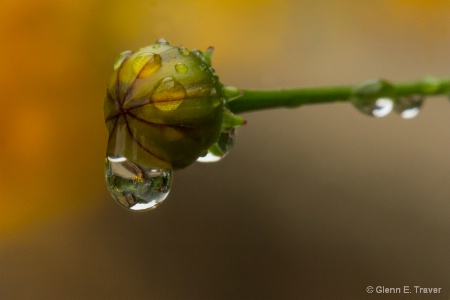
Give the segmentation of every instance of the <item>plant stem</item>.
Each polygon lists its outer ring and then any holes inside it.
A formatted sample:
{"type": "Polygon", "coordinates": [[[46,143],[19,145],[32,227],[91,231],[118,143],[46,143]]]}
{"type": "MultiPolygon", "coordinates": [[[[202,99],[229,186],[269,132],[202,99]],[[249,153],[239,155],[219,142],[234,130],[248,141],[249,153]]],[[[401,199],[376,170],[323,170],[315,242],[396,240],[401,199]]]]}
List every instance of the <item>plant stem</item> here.
{"type": "MultiPolygon", "coordinates": [[[[250,90],[240,89],[243,95],[236,99],[229,102],[228,105],[229,110],[234,113],[243,113],[258,110],[286,107],[291,108],[307,104],[315,104],[350,101],[354,97],[358,87],[363,85],[347,86],[323,87],[312,88],[273,90],[250,90]]],[[[441,79],[434,77],[426,77],[419,81],[391,84],[391,90],[384,92],[378,92],[376,97],[384,97],[395,98],[403,96],[418,95],[424,96],[446,94],[450,94],[450,78],[441,79]]]]}

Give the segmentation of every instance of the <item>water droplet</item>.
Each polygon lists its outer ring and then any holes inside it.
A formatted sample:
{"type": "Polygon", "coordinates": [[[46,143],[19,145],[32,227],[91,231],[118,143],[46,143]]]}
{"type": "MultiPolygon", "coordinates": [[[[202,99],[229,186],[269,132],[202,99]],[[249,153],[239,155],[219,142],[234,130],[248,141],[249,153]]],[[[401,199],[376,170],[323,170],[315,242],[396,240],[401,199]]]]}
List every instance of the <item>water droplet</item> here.
{"type": "Polygon", "coordinates": [[[387,115],[392,111],[393,107],[393,103],[391,99],[387,98],[378,98],[375,103],[375,107],[372,112],[372,114],[376,117],[383,117],[387,115]]]}
{"type": "Polygon", "coordinates": [[[214,88],[212,88],[210,94],[210,96],[215,96],[217,94],[217,90],[214,88]]]}
{"type": "Polygon", "coordinates": [[[147,63],[153,56],[153,54],[151,53],[142,53],[135,57],[133,63],[133,71],[136,73],[134,74],[138,74],[147,63]]]}
{"type": "Polygon", "coordinates": [[[185,64],[181,63],[177,63],[175,66],[176,71],[179,73],[183,74],[187,73],[188,69],[188,68],[185,64]]]}
{"type": "Polygon", "coordinates": [[[370,116],[379,117],[383,117],[389,114],[392,110],[394,105],[392,99],[388,98],[377,98],[379,99],[374,98],[370,99],[360,98],[356,98],[351,101],[355,107],[362,112],[370,116]]]}
{"type": "Polygon", "coordinates": [[[106,157],[105,175],[107,186],[115,200],[122,206],[127,209],[134,210],[148,210],[157,207],[168,195],[170,190],[172,178],[172,170],[150,169],[147,170],[139,165],[128,160],[124,157],[106,157]]]}
{"type": "Polygon", "coordinates": [[[198,50],[192,50],[194,51],[190,51],[196,56],[199,57],[203,57],[201,52],[198,50]]]}
{"type": "Polygon", "coordinates": [[[162,64],[162,59],[160,55],[158,54],[151,54],[147,60],[146,60],[144,65],[141,68],[139,73],[138,74],[138,78],[146,78],[152,75],[161,68],[162,64]]]}
{"type": "Polygon", "coordinates": [[[424,97],[420,95],[410,95],[412,96],[404,97],[399,97],[396,102],[394,108],[397,113],[399,113],[402,118],[407,119],[413,118],[417,116],[423,103],[424,97]]]}
{"type": "Polygon", "coordinates": [[[183,47],[180,47],[179,50],[180,53],[185,56],[189,56],[190,52],[187,48],[183,47]]]}
{"type": "Polygon", "coordinates": [[[235,143],[236,136],[235,132],[235,128],[232,128],[231,130],[221,133],[217,142],[210,147],[206,156],[200,157],[196,161],[206,163],[211,162],[216,162],[224,158],[231,150],[235,143]]]}
{"type": "Polygon", "coordinates": [[[160,45],[159,44],[155,44],[151,47],[154,49],[159,49],[160,47],[160,45]]]}
{"type": "Polygon", "coordinates": [[[156,108],[157,108],[163,111],[168,111],[175,110],[183,102],[186,95],[186,91],[182,84],[175,80],[171,77],[165,77],[161,82],[152,97],[152,100],[156,108]]]}
{"type": "Polygon", "coordinates": [[[169,42],[165,39],[163,38],[159,38],[159,39],[155,41],[155,44],[169,45],[169,42]]]}
{"type": "Polygon", "coordinates": [[[113,66],[114,71],[118,70],[121,65],[126,58],[130,55],[131,55],[132,51],[128,50],[119,54],[119,55],[116,59],[114,63],[114,68],[113,66]]]}
{"type": "Polygon", "coordinates": [[[223,157],[224,156],[217,156],[208,151],[206,155],[202,157],[200,157],[196,160],[199,162],[205,163],[216,162],[220,161],[223,157]]]}

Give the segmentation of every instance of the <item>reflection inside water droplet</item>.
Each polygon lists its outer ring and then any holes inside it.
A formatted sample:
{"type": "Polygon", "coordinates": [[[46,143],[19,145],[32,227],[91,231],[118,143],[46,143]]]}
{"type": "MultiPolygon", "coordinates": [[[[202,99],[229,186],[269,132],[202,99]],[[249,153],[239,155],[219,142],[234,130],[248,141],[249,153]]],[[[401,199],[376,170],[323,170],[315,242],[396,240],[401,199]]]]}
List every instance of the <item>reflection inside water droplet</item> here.
{"type": "Polygon", "coordinates": [[[410,95],[412,96],[404,97],[399,97],[396,102],[395,105],[395,111],[400,114],[401,118],[408,119],[416,117],[419,113],[421,107],[423,103],[424,97],[420,95],[410,95]]]}
{"type": "Polygon", "coordinates": [[[198,162],[208,163],[211,162],[215,162],[219,161],[225,157],[231,150],[235,143],[236,136],[235,132],[235,128],[232,128],[231,130],[221,133],[217,142],[208,149],[208,153],[204,156],[197,159],[198,162]]]}
{"type": "Polygon", "coordinates": [[[153,209],[163,202],[170,192],[172,177],[172,171],[159,169],[146,169],[139,165],[128,160],[124,157],[106,157],[105,175],[107,186],[115,200],[124,208],[132,210],[142,210],[153,209]]]}

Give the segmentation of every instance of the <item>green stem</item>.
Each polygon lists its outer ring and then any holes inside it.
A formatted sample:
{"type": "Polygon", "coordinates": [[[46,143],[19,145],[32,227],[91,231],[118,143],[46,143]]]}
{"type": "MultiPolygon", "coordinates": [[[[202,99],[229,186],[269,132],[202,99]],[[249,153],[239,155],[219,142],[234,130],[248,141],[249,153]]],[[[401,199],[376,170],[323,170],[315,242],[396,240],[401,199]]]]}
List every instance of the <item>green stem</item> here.
{"type": "MultiPolygon", "coordinates": [[[[259,110],[285,107],[289,108],[296,107],[307,104],[329,103],[350,101],[358,91],[359,88],[365,87],[375,81],[371,81],[360,85],[310,88],[278,90],[241,90],[242,96],[230,101],[228,105],[229,110],[234,113],[241,113],[259,110]]],[[[389,84],[389,89],[377,90],[374,94],[377,98],[386,97],[396,98],[401,96],[420,95],[424,96],[446,94],[450,94],[450,78],[441,79],[434,77],[426,77],[421,80],[412,82],[389,84]]],[[[376,81],[381,82],[381,80],[376,81]]]]}

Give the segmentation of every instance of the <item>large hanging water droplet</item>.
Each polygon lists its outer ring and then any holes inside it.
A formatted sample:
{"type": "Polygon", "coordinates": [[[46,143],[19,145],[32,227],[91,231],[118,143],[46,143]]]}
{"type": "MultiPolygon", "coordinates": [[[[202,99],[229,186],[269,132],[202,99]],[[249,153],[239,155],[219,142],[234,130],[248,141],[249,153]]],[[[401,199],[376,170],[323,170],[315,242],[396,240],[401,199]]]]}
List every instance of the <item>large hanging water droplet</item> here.
{"type": "Polygon", "coordinates": [[[412,96],[403,97],[399,97],[396,102],[394,108],[397,113],[399,113],[402,118],[407,119],[413,118],[417,116],[423,103],[424,97],[420,95],[410,95],[412,96]]]}
{"type": "Polygon", "coordinates": [[[351,101],[355,107],[362,112],[370,116],[379,117],[383,117],[389,114],[392,110],[394,105],[392,99],[388,98],[378,98],[368,99],[360,98],[356,98],[351,101]]]}
{"type": "Polygon", "coordinates": [[[232,128],[231,130],[221,133],[217,142],[208,149],[208,153],[204,156],[197,159],[198,162],[208,163],[209,162],[215,162],[219,161],[225,157],[230,151],[234,145],[236,137],[235,128],[232,128]]]}
{"type": "Polygon", "coordinates": [[[132,210],[148,210],[157,207],[168,195],[170,190],[172,178],[172,171],[159,169],[146,169],[139,165],[128,160],[124,157],[106,157],[105,175],[107,186],[115,200],[124,208],[132,210]]]}
{"type": "Polygon", "coordinates": [[[168,111],[175,110],[183,102],[186,95],[186,91],[182,84],[175,80],[171,77],[167,77],[163,79],[153,95],[152,100],[156,108],[157,108],[163,111],[168,111]]]}

